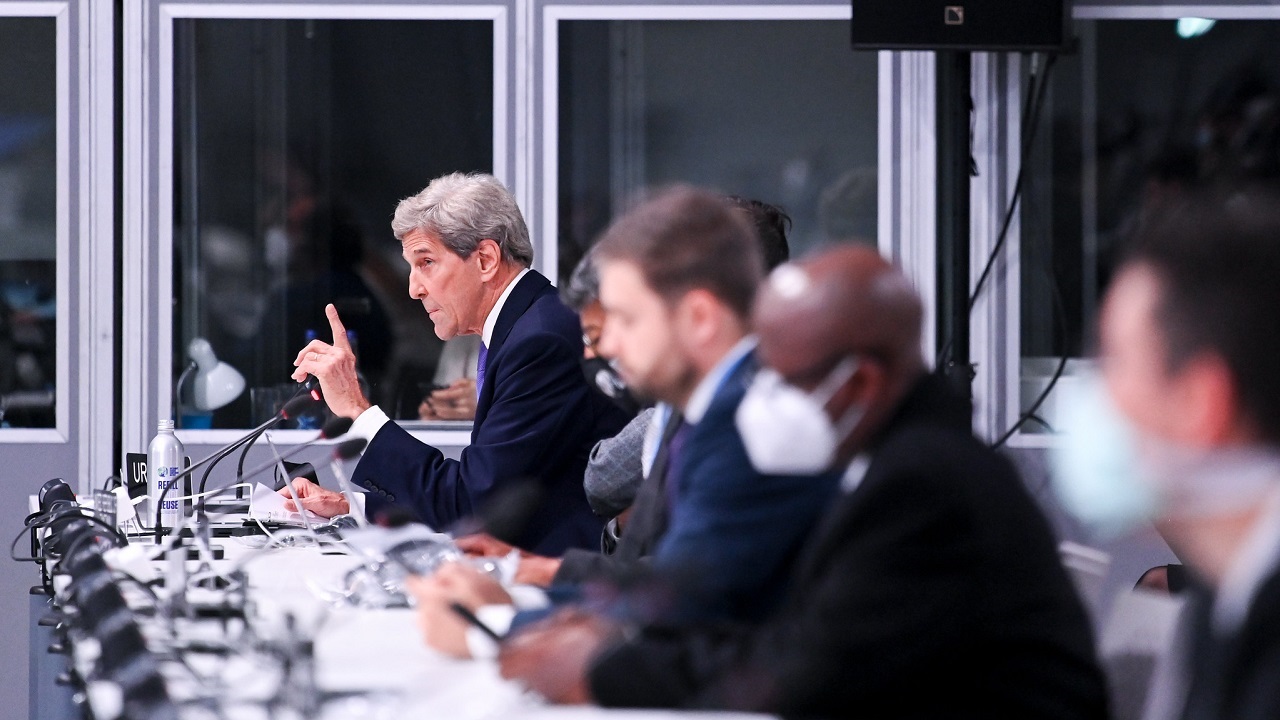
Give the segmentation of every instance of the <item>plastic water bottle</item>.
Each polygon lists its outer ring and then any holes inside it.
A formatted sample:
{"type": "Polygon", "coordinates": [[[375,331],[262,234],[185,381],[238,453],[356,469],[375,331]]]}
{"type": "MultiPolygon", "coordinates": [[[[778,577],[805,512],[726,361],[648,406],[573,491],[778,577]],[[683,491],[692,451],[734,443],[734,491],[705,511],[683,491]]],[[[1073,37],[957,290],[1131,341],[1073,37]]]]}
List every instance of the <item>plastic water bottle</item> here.
{"type": "Polygon", "coordinates": [[[180,481],[175,478],[182,472],[186,450],[174,434],[174,420],[161,420],[158,425],[158,432],[148,447],[147,466],[149,508],[147,522],[155,522],[156,503],[160,502],[160,496],[168,489],[160,514],[161,521],[164,528],[172,530],[183,516],[182,488],[174,486],[180,481]]]}

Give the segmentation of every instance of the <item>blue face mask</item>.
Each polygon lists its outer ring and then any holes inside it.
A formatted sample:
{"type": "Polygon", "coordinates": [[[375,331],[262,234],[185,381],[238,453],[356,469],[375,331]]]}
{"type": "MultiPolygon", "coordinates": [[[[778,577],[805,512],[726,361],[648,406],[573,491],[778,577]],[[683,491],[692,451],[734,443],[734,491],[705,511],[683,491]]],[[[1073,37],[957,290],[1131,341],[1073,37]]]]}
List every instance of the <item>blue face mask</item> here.
{"type": "Polygon", "coordinates": [[[1099,534],[1110,538],[1124,534],[1155,515],[1159,504],[1155,489],[1143,480],[1137,445],[1137,433],[1112,402],[1099,378],[1092,377],[1081,382],[1078,391],[1061,398],[1062,418],[1059,423],[1063,436],[1062,446],[1050,453],[1053,486],[1065,509],[1099,534]]]}
{"type": "Polygon", "coordinates": [[[1132,531],[1139,524],[1155,518],[1195,518],[1248,511],[1280,488],[1280,449],[1262,445],[1199,447],[1180,445],[1139,432],[1115,407],[1098,377],[1085,378],[1079,390],[1063,398],[1063,446],[1051,454],[1054,487],[1065,508],[1103,537],[1113,537],[1132,531]]]}

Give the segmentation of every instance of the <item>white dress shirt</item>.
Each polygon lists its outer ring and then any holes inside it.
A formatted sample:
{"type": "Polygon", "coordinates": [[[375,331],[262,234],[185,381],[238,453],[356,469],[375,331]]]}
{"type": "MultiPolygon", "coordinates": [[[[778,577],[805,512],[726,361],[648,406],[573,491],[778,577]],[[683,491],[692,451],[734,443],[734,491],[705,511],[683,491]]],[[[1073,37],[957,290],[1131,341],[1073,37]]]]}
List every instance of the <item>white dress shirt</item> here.
{"type": "MultiPolygon", "coordinates": [[[[354,422],[347,435],[353,438],[363,438],[367,441],[371,441],[384,424],[390,419],[379,406],[373,405],[361,414],[354,422]]],[[[489,312],[483,325],[481,339],[485,346],[489,347],[497,320],[504,305],[518,282],[529,272],[529,268],[524,268],[506,286],[493,307],[489,312]]]]}
{"type": "Polygon", "coordinates": [[[745,337],[732,347],[704,377],[695,388],[686,403],[684,418],[689,424],[697,424],[705,415],[716,393],[727,375],[734,370],[742,359],[755,348],[758,342],[754,334],[745,337]]]}
{"type": "Polygon", "coordinates": [[[1265,580],[1280,563],[1280,488],[1276,488],[1263,502],[1263,512],[1250,531],[1223,576],[1216,593],[1212,609],[1212,627],[1219,635],[1229,635],[1238,630],[1244,622],[1254,597],[1265,580]]]}

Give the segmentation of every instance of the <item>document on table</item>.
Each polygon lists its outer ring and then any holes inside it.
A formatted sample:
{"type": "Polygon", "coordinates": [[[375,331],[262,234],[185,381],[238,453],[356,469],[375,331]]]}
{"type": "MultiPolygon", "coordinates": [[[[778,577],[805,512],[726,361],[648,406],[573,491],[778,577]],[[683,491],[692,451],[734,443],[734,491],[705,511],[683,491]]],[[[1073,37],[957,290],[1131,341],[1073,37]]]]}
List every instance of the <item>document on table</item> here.
{"type": "MultiPolygon", "coordinates": [[[[249,516],[260,521],[269,521],[288,524],[304,525],[303,515],[297,512],[287,510],[285,506],[286,498],[259,482],[253,489],[250,499],[249,516]]],[[[307,520],[314,523],[324,523],[326,519],[310,511],[302,510],[306,515],[307,520]]]]}

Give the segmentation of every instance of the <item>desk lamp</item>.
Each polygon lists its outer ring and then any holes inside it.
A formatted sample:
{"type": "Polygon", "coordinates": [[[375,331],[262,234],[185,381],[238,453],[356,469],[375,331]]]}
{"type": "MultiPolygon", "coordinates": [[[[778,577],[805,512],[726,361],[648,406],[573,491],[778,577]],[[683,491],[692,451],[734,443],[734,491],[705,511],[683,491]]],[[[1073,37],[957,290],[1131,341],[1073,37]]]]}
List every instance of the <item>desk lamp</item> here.
{"type": "Polygon", "coordinates": [[[200,336],[192,340],[188,347],[188,355],[192,361],[181,375],[175,389],[179,411],[183,405],[182,392],[184,382],[193,372],[191,407],[204,413],[223,407],[237,398],[244,391],[245,381],[243,375],[230,365],[218,360],[209,342],[200,336]]]}

